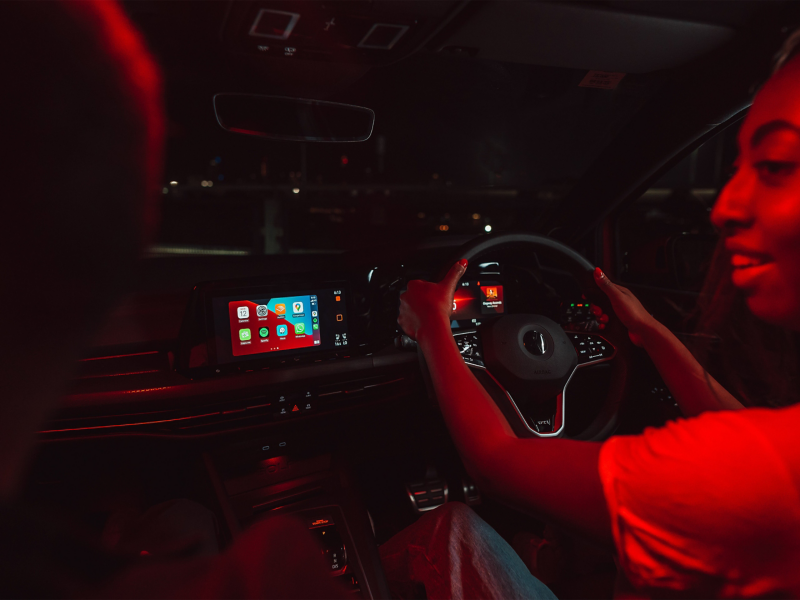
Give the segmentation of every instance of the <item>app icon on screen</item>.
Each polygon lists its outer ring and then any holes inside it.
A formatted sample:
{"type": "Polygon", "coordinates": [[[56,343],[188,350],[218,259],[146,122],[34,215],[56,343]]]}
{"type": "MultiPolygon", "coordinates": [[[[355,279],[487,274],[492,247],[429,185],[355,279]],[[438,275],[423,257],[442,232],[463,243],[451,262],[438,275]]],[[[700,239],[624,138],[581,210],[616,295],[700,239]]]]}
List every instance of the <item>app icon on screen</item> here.
{"type": "Polygon", "coordinates": [[[245,319],[249,318],[249,308],[246,306],[241,306],[243,307],[238,307],[237,312],[239,320],[240,319],[245,319]]]}
{"type": "Polygon", "coordinates": [[[269,330],[267,327],[263,327],[259,330],[259,334],[261,338],[267,338],[269,335],[269,330]]]}
{"type": "Polygon", "coordinates": [[[319,319],[316,317],[315,317],[311,319],[314,323],[319,323],[319,319]]]}
{"type": "Polygon", "coordinates": [[[312,317],[316,317],[318,316],[318,312],[316,311],[312,311],[312,317]]]}
{"type": "Polygon", "coordinates": [[[319,329],[319,325],[316,323],[312,324],[312,330],[317,330],[319,329]]]}
{"type": "Polygon", "coordinates": [[[276,315],[285,315],[286,311],[286,307],[285,304],[280,303],[282,304],[276,304],[275,307],[275,311],[276,315]]]}
{"type": "Polygon", "coordinates": [[[240,329],[239,332],[239,337],[240,341],[249,341],[251,338],[251,333],[250,329],[240,329]]]}
{"type": "Polygon", "coordinates": [[[258,305],[257,308],[257,316],[260,317],[266,317],[268,314],[268,309],[267,305],[258,305]]]}
{"type": "Polygon", "coordinates": [[[276,329],[277,335],[282,337],[287,335],[288,329],[289,328],[285,325],[278,325],[276,329]]]}
{"type": "Polygon", "coordinates": [[[295,330],[295,334],[304,334],[305,332],[305,327],[304,323],[296,323],[294,326],[295,330]]]}
{"type": "Polygon", "coordinates": [[[293,313],[295,314],[302,313],[303,311],[303,304],[301,301],[297,301],[293,303],[293,313]]]}

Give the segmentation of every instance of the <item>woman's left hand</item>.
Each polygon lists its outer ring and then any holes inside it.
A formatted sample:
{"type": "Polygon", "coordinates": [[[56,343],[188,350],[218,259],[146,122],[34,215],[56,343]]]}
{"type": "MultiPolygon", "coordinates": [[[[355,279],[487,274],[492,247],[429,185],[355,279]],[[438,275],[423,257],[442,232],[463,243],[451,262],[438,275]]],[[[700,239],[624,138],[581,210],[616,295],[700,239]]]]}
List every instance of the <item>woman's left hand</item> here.
{"type": "Polygon", "coordinates": [[[417,341],[421,333],[424,337],[426,332],[444,323],[449,327],[450,318],[453,312],[454,292],[458,282],[465,272],[468,262],[465,258],[453,265],[442,281],[435,283],[418,280],[411,280],[407,287],[407,291],[400,296],[400,307],[398,323],[406,334],[417,341]]]}

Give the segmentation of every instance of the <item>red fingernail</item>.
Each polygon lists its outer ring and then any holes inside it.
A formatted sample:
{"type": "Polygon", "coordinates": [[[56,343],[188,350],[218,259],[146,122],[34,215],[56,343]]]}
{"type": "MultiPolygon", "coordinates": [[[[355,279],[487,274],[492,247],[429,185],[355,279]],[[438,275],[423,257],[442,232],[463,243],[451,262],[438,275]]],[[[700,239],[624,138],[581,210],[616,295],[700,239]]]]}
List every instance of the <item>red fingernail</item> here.
{"type": "Polygon", "coordinates": [[[595,277],[602,278],[604,275],[603,271],[598,267],[596,267],[594,273],[595,277]]]}
{"type": "Polygon", "coordinates": [[[468,260],[466,259],[460,259],[462,260],[458,261],[461,266],[465,269],[466,269],[468,264],[468,260]]]}

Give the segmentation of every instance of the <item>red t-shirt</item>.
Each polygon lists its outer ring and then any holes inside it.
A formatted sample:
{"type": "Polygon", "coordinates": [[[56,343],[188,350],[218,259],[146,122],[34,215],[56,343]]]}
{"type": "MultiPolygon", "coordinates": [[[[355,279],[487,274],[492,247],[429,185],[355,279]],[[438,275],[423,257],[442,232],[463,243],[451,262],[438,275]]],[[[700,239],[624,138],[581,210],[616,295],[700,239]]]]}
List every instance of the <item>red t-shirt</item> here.
{"type": "Polygon", "coordinates": [[[698,597],[800,597],[800,405],[781,409],[754,409],[705,413],[695,418],[678,420],[659,429],[647,429],[642,435],[614,437],[605,443],[600,454],[599,469],[611,517],[612,528],[621,567],[636,589],[655,594],[667,592],[698,597]]]}

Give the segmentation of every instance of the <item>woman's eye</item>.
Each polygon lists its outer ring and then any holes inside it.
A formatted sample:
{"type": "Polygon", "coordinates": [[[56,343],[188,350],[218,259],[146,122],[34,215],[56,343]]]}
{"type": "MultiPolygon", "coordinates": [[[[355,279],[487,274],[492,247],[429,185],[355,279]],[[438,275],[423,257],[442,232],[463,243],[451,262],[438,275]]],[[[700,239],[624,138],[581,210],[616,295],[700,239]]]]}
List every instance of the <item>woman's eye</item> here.
{"type": "Polygon", "coordinates": [[[754,165],[759,175],[768,177],[783,176],[787,176],[793,174],[797,167],[796,163],[788,161],[783,161],[765,160],[759,162],[754,165]]]}

